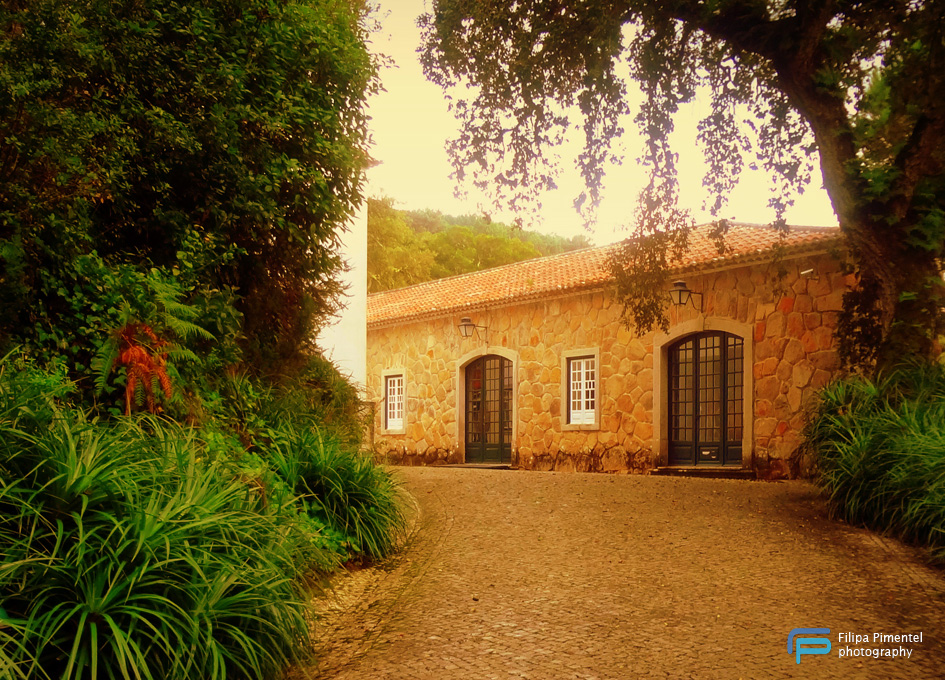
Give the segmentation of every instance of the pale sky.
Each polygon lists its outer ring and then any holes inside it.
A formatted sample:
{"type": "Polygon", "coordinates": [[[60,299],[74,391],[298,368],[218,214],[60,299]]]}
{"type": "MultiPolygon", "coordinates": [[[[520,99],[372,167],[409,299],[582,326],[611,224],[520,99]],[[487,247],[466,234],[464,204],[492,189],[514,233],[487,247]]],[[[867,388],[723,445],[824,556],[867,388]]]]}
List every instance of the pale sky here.
{"type": "MultiPolygon", "coordinates": [[[[449,177],[451,170],[444,145],[456,133],[457,124],[449,112],[441,89],[424,78],[416,51],[421,41],[416,19],[429,4],[423,0],[379,0],[381,30],[373,35],[372,50],[392,57],[397,67],[385,69],[380,78],[386,91],[372,98],[369,107],[374,145],[370,154],[382,164],[368,171],[368,192],[372,197],[391,196],[399,209],[432,209],[455,215],[482,212],[480,206],[491,208],[488,198],[469,188],[468,200],[454,198],[455,183],[449,177]]],[[[645,172],[635,161],[641,142],[632,119],[627,118],[622,146],[625,163],[608,169],[597,223],[592,232],[585,231],[582,220],[571,204],[584,186],[570,158],[562,157],[559,189],[543,196],[540,222],[529,227],[537,230],[567,236],[583,233],[599,245],[626,237],[625,225],[629,222],[635,202],[645,180],[645,172]]],[[[683,206],[693,211],[698,222],[709,221],[711,216],[701,210],[707,194],[702,186],[702,152],[696,146],[697,105],[693,104],[677,118],[676,149],[680,156],[680,180],[683,206]]],[[[746,170],[721,217],[747,222],[766,223],[774,218],[768,204],[770,180],[764,172],[746,170]]],[[[822,185],[818,167],[810,186],[787,214],[789,224],[836,226],[837,221],[822,185]]],[[[511,223],[514,214],[492,214],[493,219],[511,223]]]]}

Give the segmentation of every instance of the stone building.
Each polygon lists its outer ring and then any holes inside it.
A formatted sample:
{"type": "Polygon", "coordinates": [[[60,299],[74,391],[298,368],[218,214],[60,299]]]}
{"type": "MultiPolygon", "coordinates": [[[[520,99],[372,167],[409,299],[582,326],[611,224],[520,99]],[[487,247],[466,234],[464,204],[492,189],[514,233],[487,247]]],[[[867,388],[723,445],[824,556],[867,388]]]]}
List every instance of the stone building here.
{"type": "Polygon", "coordinates": [[[837,229],[793,227],[781,243],[774,229],[734,223],[726,236],[726,252],[720,254],[705,225],[692,234],[690,252],[674,266],[675,298],[667,296],[669,329],[637,335],[620,321],[622,305],[612,298],[608,262],[614,246],[586,249],[374,294],[368,298],[367,394],[376,404],[375,453],[391,462],[405,464],[504,462],[525,469],[621,472],[667,467],[727,466],[752,469],[768,477],[788,474],[788,461],[800,441],[806,403],[840,368],[833,335],[843,294],[851,283],[832,253],[838,246],[837,229]]]}

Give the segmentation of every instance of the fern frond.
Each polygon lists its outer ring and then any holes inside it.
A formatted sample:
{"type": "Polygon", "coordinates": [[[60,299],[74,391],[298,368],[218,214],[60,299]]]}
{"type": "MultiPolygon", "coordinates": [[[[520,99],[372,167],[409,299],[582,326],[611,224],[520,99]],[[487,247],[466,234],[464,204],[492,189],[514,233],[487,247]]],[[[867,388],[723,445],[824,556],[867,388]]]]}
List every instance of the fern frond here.
{"type": "Polygon", "coordinates": [[[132,340],[136,340],[135,336],[138,332],[144,334],[151,342],[155,346],[159,346],[166,343],[159,338],[150,325],[144,324],[134,324],[129,326],[129,328],[132,334],[132,340]]]}
{"type": "Polygon", "coordinates": [[[202,327],[185,319],[168,316],[164,320],[168,328],[177,336],[182,339],[187,339],[195,336],[207,340],[213,340],[214,336],[208,331],[202,327]]]}
{"type": "MultiPolygon", "coordinates": [[[[155,393],[159,388],[168,400],[173,394],[172,380],[167,371],[166,359],[171,351],[179,352],[181,350],[158,335],[149,325],[140,323],[128,323],[115,334],[116,355],[110,360],[111,364],[118,363],[125,367],[127,378],[125,393],[126,414],[130,415],[132,408],[132,400],[139,408],[146,403],[148,410],[155,413],[156,407],[155,393]]],[[[103,366],[108,359],[102,358],[103,366]]]]}
{"type": "Polygon", "coordinates": [[[94,374],[94,384],[96,389],[99,394],[103,392],[107,386],[107,381],[116,361],[119,357],[119,344],[114,337],[109,337],[105,342],[101,344],[91,361],[91,367],[94,374]]]}
{"type": "Polygon", "coordinates": [[[158,381],[166,399],[170,400],[172,397],[172,385],[170,377],[162,367],[156,374],[158,381]]]}
{"type": "Polygon", "coordinates": [[[155,410],[155,400],[154,396],[155,388],[158,387],[158,379],[156,374],[152,373],[149,377],[150,379],[147,385],[145,392],[147,402],[148,410],[153,413],[155,410]]]}
{"type": "Polygon", "coordinates": [[[181,361],[199,361],[199,357],[190,349],[176,345],[172,345],[164,349],[168,358],[176,362],[181,361]]]}
{"type": "Polygon", "coordinates": [[[150,364],[152,360],[146,349],[138,344],[127,348],[119,354],[119,359],[120,363],[127,367],[146,367],[150,364]]]}
{"type": "Polygon", "coordinates": [[[126,401],[130,404],[132,400],[139,404],[137,397],[138,389],[140,386],[138,376],[134,371],[128,371],[126,386],[126,401]]]}
{"type": "Polygon", "coordinates": [[[199,316],[199,312],[194,306],[182,303],[174,299],[159,299],[164,308],[166,313],[185,319],[194,319],[199,316]]]}

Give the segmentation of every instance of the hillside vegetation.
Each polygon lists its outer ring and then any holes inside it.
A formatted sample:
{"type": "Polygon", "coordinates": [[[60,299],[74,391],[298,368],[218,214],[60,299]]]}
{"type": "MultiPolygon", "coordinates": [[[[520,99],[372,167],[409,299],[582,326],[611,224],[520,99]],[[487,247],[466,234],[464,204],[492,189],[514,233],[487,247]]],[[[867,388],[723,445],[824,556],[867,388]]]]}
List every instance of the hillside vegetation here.
{"type": "Polygon", "coordinates": [[[394,208],[392,198],[368,199],[368,290],[373,293],[446,277],[490,268],[533,258],[589,247],[590,243],[584,235],[566,238],[529,231],[501,223],[495,223],[480,215],[451,216],[430,210],[406,211],[394,208]]]}

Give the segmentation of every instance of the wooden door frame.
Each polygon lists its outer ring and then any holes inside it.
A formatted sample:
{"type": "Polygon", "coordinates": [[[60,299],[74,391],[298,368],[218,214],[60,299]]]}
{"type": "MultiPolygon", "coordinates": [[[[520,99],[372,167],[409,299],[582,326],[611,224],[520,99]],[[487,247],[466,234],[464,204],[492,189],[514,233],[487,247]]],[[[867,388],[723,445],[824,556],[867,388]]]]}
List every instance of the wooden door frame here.
{"type": "Polygon", "coordinates": [[[519,367],[518,353],[505,347],[485,347],[468,352],[457,361],[456,378],[456,434],[455,439],[463,462],[466,462],[466,368],[475,360],[488,355],[497,355],[512,362],[511,375],[512,379],[511,418],[512,429],[510,443],[510,453],[514,462],[517,448],[518,422],[519,367]]]}
{"type": "Polygon", "coordinates": [[[653,356],[654,360],[653,381],[653,409],[654,431],[652,445],[655,466],[667,466],[669,461],[669,348],[685,336],[703,332],[720,331],[742,338],[744,363],[743,402],[742,468],[750,468],[754,445],[754,383],[753,372],[754,358],[753,325],[728,319],[701,316],[676,325],[667,333],[658,332],[654,337],[653,356]]]}
{"type": "MultiPolygon", "coordinates": [[[[681,337],[667,346],[667,366],[669,388],[666,393],[668,414],[668,442],[671,454],[673,445],[672,410],[675,395],[671,378],[678,361],[677,355],[683,346],[691,343],[692,359],[691,365],[692,375],[692,410],[693,418],[691,435],[692,439],[691,461],[674,464],[681,467],[696,466],[731,466],[734,459],[741,465],[741,439],[731,443],[727,436],[730,398],[728,380],[731,364],[741,359],[743,364],[740,375],[744,383],[744,338],[723,331],[702,331],[681,337]],[[705,442],[700,439],[700,432],[702,428],[703,408],[707,402],[700,397],[702,379],[705,360],[703,342],[707,338],[716,338],[718,342],[719,358],[719,410],[719,441],[705,442]],[[718,446],[718,462],[709,462],[701,460],[700,449],[713,445],[718,446]],[[730,340],[740,341],[741,356],[736,358],[729,355],[730,347],[730,340]],[[729,458],[729,444],[735,444],[739,451],[737,459],[729,458]]],[[[744,428],[745,414],[741,413],[741,428],[744,428]]],[[[744,390],[744,385],[739,386],[744,390]]]]}

